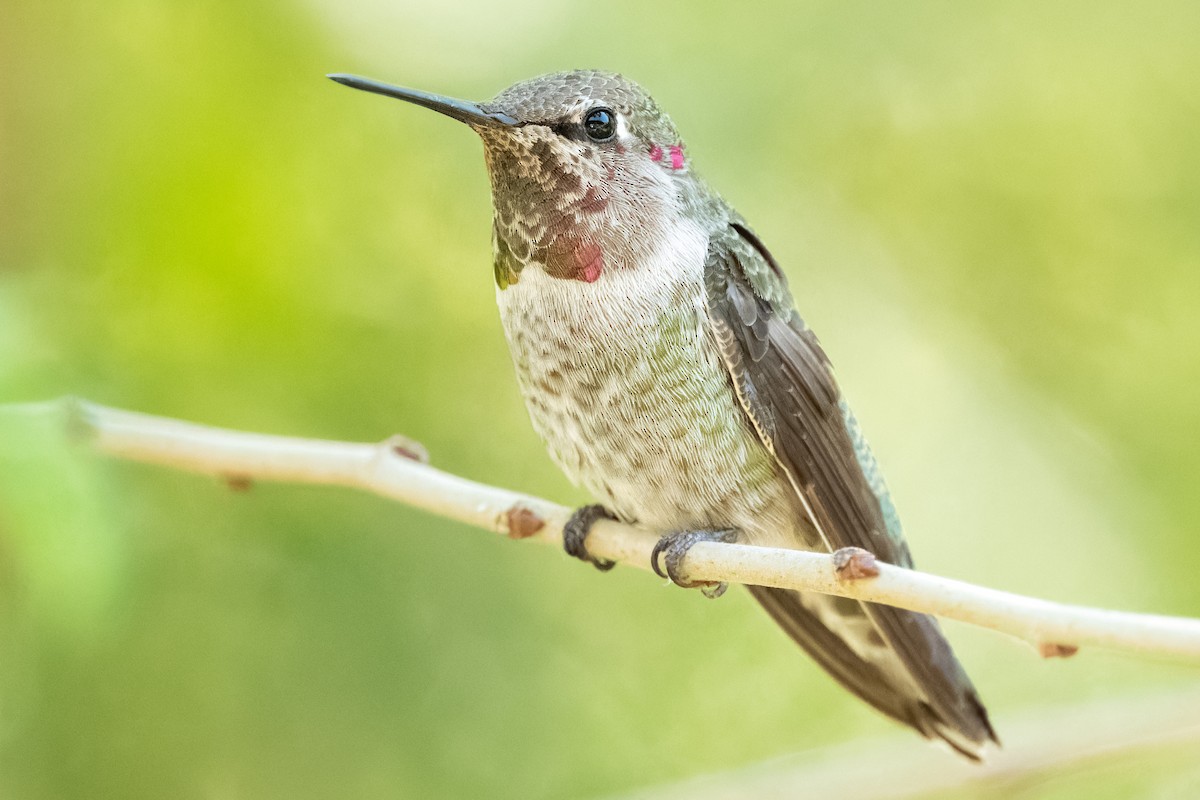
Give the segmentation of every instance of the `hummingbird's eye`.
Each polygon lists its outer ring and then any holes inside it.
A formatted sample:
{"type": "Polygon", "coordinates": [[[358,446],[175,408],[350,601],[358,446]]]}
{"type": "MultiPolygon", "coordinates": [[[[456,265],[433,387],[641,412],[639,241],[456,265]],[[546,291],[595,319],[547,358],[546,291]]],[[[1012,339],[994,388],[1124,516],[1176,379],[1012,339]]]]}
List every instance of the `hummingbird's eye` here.
{"type": "Polygon", "coordinates": [[[589,110],[584,119],[583,125],[586,135],[595,142],[605,142],[614,138],[617,129],[615,113],[609,109],[600,107],[589,110]]]}

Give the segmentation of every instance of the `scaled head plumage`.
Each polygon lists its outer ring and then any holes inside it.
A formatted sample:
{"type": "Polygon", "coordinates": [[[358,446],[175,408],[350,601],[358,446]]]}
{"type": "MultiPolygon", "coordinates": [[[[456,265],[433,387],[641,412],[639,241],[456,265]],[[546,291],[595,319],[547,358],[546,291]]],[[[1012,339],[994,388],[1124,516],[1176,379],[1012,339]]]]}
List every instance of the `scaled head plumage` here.
{"type": "Polygon", "coordinates": [[[648,143],[674,144],[679,142],[679,136],[670,120],[641,86],[617,73],[592,70],[578,70],[544,75],[517,83],[501,92],[491,100],[481,105],[488,110],[506,113],[527,124],[550,126],[564,125],[577,121],[591,108],[605,107],[617,112],[628,133],[648,143]]]}
{"type": "Polygon", "coordinates": [[[594,281],[606,270],[631,263],[647,230],[669,224],[675,218],[694,209],[698,185],[688,166],[679,132],[646,91],[636,83],[612,72],[582,70],[545,75],[515,84],[488,101],[476,104],[395,87],[352,76],[330,76],[335,80],[357,88],[397,97],[438,111],[470,125],[483,139],[493,194],[496,281],[502,289],[515,282],[525,267],[535,265],[553,277],[594,281]]]}

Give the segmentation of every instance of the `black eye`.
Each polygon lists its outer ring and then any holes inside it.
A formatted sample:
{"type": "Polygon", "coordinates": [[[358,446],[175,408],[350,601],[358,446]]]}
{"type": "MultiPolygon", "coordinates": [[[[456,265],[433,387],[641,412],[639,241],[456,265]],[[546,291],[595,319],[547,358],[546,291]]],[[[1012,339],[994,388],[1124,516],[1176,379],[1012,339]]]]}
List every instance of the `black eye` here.
{"type": "Polygon", "coordinates": [[[585,117],[583,125],[586,135],[592,140],[598,142],[604,142],[612,139],[616,133],[616,115],[611,110],[601,107],[590,109],[585,117]]]}

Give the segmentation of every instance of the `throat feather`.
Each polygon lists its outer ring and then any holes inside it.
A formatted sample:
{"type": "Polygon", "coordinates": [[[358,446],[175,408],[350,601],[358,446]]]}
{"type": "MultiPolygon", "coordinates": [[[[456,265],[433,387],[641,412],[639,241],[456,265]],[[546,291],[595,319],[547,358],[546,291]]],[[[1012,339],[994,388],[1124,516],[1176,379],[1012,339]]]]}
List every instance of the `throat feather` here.
{"type": "Polygon", "coordinates": [[[545,266],[546,273],[555,279],[572,280],[593,283],[598,280],[605,267],[603,252],[599,244],[573,236],[560,236],[551,246],[538,253],[545,266]]]}

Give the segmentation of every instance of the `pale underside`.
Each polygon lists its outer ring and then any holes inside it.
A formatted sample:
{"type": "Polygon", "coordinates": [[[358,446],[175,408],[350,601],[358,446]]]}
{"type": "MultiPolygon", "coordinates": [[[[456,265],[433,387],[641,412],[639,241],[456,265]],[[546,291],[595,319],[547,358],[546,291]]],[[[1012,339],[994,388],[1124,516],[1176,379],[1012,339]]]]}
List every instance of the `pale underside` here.
{"type": "Polygon", "coordinates": [[[700,230],[685,230],[664,251],[677,262],[673,269],[650,260],[635,269],[612,270],[594,284],[552,278],[533,265],[523,270],[519,283],[496,293],[519,384],[533,422],[559,468],[625,519],[660,531],[738,527],[749,542],[791,547],[816,542],[808,532],[801,533],[803,511],[775,461],[746,421],[710,333],[700,272],[707,238],[700,230]]]}
{"type": "MultiPolygon", "coordinates": [[[[742,542],[771,546],[825,550],[794,488],[745,416],[715,343],[707,315],[702,276],[708,234],[687,224],[677,227],[658,252],[645,254],[637,269],[609,270],[595,283],[555,279],[533,264],[523,269],[518,282],[496,293],[520,388],[534,426],[563,473],[627,521],[664,532],[737,528],[742,542]]],[[[846,615],[842,600],[815,595],[804,597],[805,604],[865,658],[891,664],[869,620],[860,614],[846,615]]],[[[908,684],[906,673],[895,677],[908,684]]]]}

